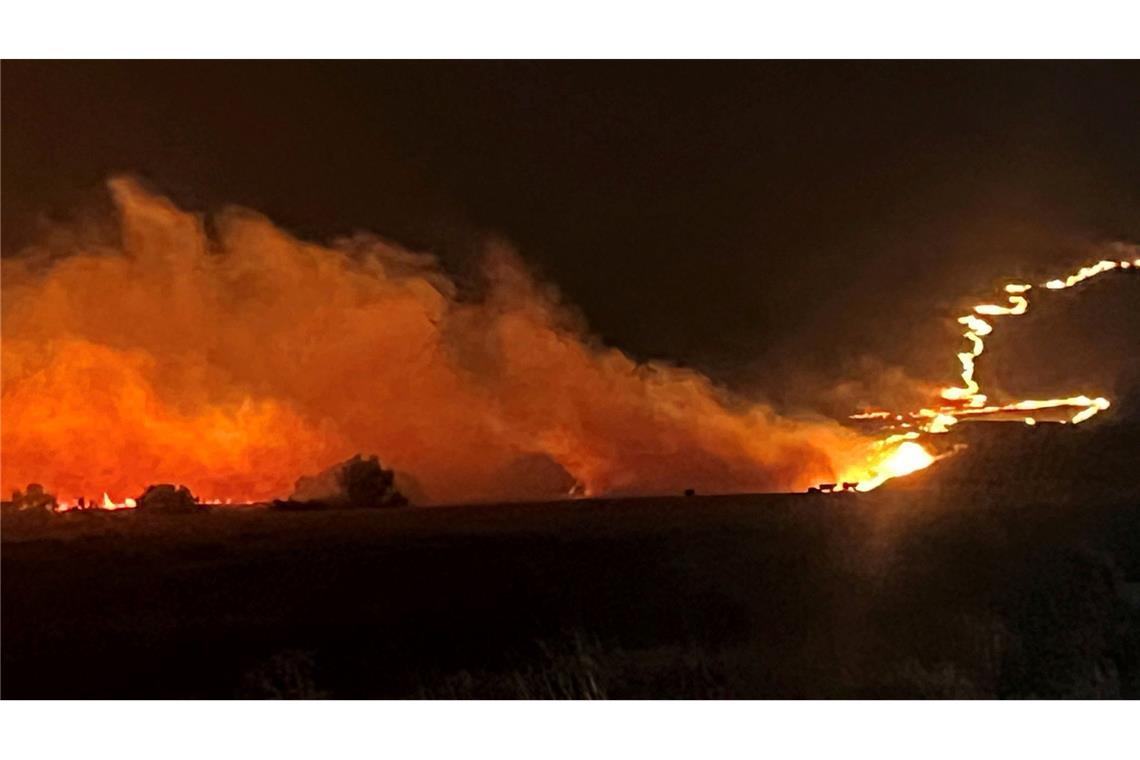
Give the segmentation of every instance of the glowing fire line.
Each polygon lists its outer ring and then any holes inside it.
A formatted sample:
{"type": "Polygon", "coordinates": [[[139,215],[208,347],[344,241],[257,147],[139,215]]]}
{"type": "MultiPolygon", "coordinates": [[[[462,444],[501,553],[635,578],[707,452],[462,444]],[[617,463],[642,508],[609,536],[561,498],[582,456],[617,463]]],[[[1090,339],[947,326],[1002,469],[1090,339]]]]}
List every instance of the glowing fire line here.
{"type": "MultiPolygon", "coordinates": [[[[1008,305],[980,304],[974,307],[971,313],[959,318],[958,322],[966,327],[963,336],[971,344],[971,350],[957,354],[962,367],[961,375],[962,385],[942,389],[940,395],[944,400],[958,403],[935,410],[922,410],[919,415],[931,418],[925,432],[944,432],[936,428],[954,425],[959,417],[1008,411],[1022,411],[1069,407],[1077,410],[1069,421],[1075,424],[1082,422],[1109,407],[1110,402],[1102,397],[1091,398],[1084,394],[1059,399],[1025,400],[1002,405],[987,404],[987,396],[980,392],[980,386],[975,378],[976,360],[984,351],[984,338],[992,332],[994,326],[982,317],[1020,316],[1028,310],[1030,285],[1021,282],[1005,285],[1008,305]]],[[[1050,280],[1042,286],[1053,291],[1072,287],[1097,275],[1116,270],[1125,270],[1140,266],[1140,260],[1106,260],[1084,267],[1063,279],[1050,280]]]]}
{"type": "MultiPolygon", "coordinates": [[[[924,434],[944,434],[962,418],[1007,413],[1069,408],[1075,410],[1068,423],[1079,424],[1110,407],[1107,398],[1078,395],[1054,399],[1030,399],[1001,404],[990,404],[976,377],[977,360],[985,350],[985,338],[993,332],[992,318],[1023,315],[1029,307],[1030,284],[1018,282],[1004,285],[1005,304],[984,303],[974,306],[970,312],[956,320],[966,328],[962,334],[970,349],[956,354],[961,366],[961,385],[942,388],[939,396],[946,402],[934,408],[923,408],[906,416],[918,422],[918,429],[924,434]]],[[[890,479],[926,468],[939,459],[914,440],[920,433],[912,432],[905,434],[890,434],[880,442],[880,448],[890,452],[870,469],[871,477],[860,482],[857,490],[870,491],[890,479]]],[[[1103,273],[1140,268],[1140,258],[1130,259],[1105,259],[1065,277],[1047,281],[1042,287],[1051,290],[1067,289],[1103,273]]],[[[850,419],[867,420],[879,419],[901,423],[905,416],[881,410],[872,410],[851,415],[850,419]]],[[[1037,425],[1035,416],[1024,416],[1025,425],[1037,425]]]]}

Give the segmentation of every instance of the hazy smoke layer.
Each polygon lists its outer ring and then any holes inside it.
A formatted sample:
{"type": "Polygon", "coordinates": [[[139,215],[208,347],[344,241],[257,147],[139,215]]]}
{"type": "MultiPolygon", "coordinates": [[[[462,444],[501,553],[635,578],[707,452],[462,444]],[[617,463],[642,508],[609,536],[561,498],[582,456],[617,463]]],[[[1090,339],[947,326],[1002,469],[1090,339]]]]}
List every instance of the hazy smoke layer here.
{"type": "Polygon", "coordinates": [[[183,482],[205,498],[261,499],[287,494],[299,475],[317,472],[356,452],[377,453],[423,501],[540,497],[566,493],[571,484],[590,494],[793,489],[828,478],[866,455],[865,440],[832,421],[783,418],[766,406],[730,399],[699,373],[656,364],[641,364],[586,337],[552,293],[532,280],[508,251],[491,250],[486,257],[487,290],[479,300],[463,300],[434,260],[374,239],[355,239],[328,247],[297,240],[254,213],[230,210],[207,224],[122,178],[109,184],[120,215],[122,246],[30,251],[3,264],[3,488],[9,490],[38,480],[66,499],[109,491],[117,498],[138,493],[148,482],[183,482]]]}

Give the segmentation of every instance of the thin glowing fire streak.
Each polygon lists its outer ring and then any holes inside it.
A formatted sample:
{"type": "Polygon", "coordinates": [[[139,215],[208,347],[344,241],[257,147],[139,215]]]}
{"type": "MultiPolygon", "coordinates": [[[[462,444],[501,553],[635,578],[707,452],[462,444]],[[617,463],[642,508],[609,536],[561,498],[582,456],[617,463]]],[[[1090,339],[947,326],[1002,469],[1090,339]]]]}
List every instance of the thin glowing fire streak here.
{"type": "MultiPolygon", "coordinates": [[[[963,338],[969,342],[970,350],[958,353],[962,384],[940,390],[940,397],[949,403],[933,409],[925,408],[907,415],[911,420],[923,420],[917,427],[925,434],[945,434],[960,418],[1048,409],[1067,408],[1075,410],[1068,423],[1079,424],[1110,407],[1109,399],[1084,395],[1042,400],[1030,399],[997,405],[988,403],[975,376],[977,360],[985,350],[984,338],[993,332],[994,325],[984,317],[1020,316],[1028,310],[1031,285],[1026,283],[1011,283],[1004,287],[1007,304],[980,304],[956,321],[965,326],[963,338]]],[[[893,450],[871,470],[872,477],[861,482],[857,490],[871,491],[891,478],[926,468],[939,459],[914,440],[919,433],[890,434],[879,443],[880,448],[893,450]]],[[[1049,290],[1066,289],[1106,272],[1140,268],[1140,258],[1114,260],[1106,259],[1080,269],[1067,277],[1047,281],[1043,287],[1049,290]]],[[[850,419],[903,419],[902,415],[880,410],[852,414],[850,419]]],[[[1037,425],[1036,417],[1023,417],[1025,425],[1037,425]]]]}

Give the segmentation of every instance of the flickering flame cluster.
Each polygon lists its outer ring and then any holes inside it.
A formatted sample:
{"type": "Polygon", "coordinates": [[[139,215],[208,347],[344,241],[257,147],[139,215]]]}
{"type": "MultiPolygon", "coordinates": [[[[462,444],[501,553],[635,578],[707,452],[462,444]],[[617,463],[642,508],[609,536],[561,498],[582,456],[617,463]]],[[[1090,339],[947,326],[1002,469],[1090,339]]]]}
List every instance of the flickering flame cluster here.
{"type": "MultiPolygon", "coordinates": [[[[905,414],[897,414],[883,410],[873,410],[851,415],[855,420],[882,420],[891,431],[906,428],[905,432],[891,432],[877,444],[883,458],[872,469],[872,476],[860,481],[857,491],[873,490],[889,479],[928,467],[940,458],[915,441],[923,434],[944,434],[961,419],[1018,413],[1027,425],[1036,425],[1038,419],[1029,413],[1044,410],[1067,410],[1071,413],[1065,422],[1078,425],[1111,406],[1107,398],[1082,395],[1048,399],[1028,399],[996,404],[983,392],[976,376],[976,363],[985,350],[985,338],[993,332],[995,319],[1023,315],[1028,309],[1033,285],[1021,282],[1004,285],[1005,303],[984,303],[973,306],[972,311],[956,320],[965,328],[962,334],[969,348],[956,354],[961,367],[961,384],[940,389],[940,404],[905,414]]],[[[1107,272],[1140,269],[1140,258],[1128,259],[1104,259],[1064,277],[1047,281],[1041,286],[1049,290],[1067,289],[1107,272]]]]}
{"type": "Polygon", "coordinates": [[[128,497],[119,503],[113,500],[108,493],[104,492],[101,501],[92,500],[89,502],[82,498],[73,501],[67,500],[60,501],[54,509],[58,512],[78,511],[93,509],[112,511],[136,508],[137,504],[136,499],[128,497]]]}

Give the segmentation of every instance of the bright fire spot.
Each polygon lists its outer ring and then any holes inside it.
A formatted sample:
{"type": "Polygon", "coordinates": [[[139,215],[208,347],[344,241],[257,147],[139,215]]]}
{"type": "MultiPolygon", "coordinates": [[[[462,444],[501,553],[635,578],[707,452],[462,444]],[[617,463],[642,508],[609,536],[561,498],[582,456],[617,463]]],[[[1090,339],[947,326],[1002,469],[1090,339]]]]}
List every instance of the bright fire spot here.
{"type": "Polygon", "coordinates": [[[928,467],[936,461],[935,457],[920,444],[909,440],[903,442],[873,468],[871,477],[863,480],[856,486],[856,490],[864,492],[877,488],[889,479],[906,475],[928,467]]]}
{"type": "Polygon", "coordinates": [[[66,512],[76,510],[100,510],[111,511],[137,508],[137,503],[135,499],[128,497],[121,502],[114,501],[105,491],[100,502],[93,500],[89,502],[71,501],[61,501],[55,508],[55,512],[66,512]]]}
{"type": "Polygon", "coordinates": [[[128,497],[121,502],[114,502],[105,491],[103,495],[102,508],[109,510],[136,508],[137,504],[135,499],[128,497]]]}

